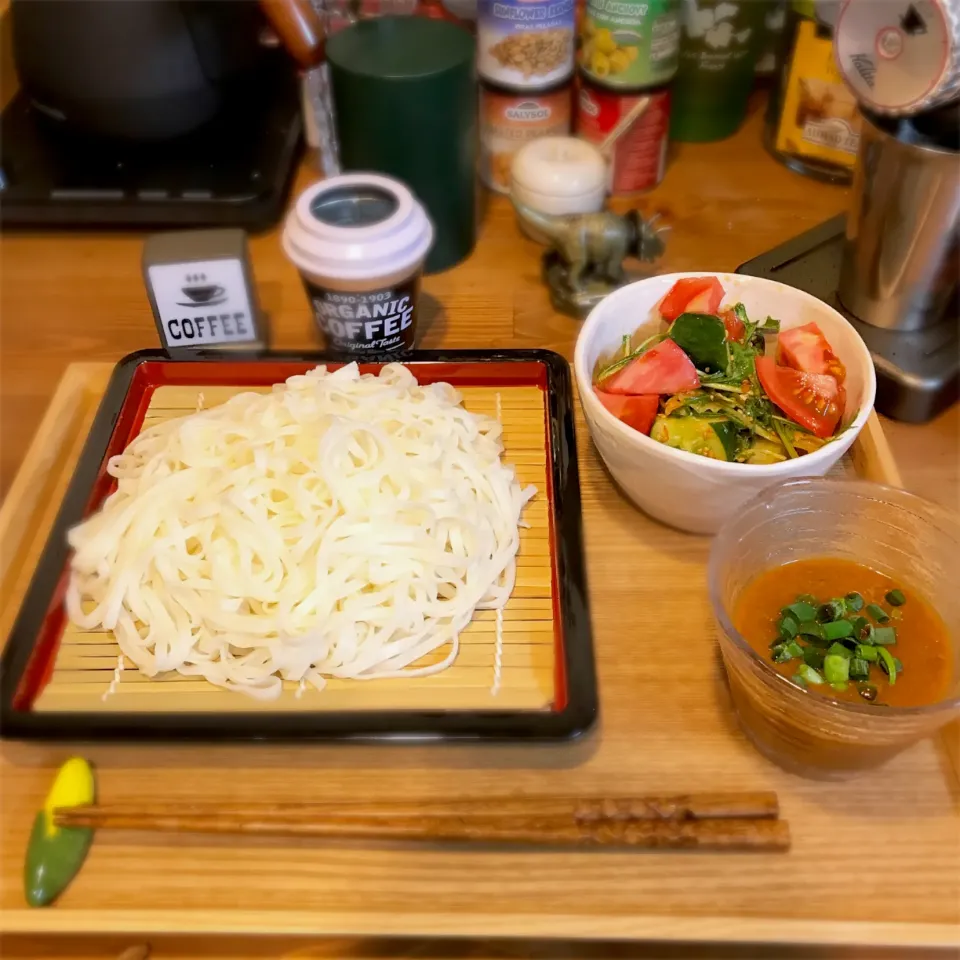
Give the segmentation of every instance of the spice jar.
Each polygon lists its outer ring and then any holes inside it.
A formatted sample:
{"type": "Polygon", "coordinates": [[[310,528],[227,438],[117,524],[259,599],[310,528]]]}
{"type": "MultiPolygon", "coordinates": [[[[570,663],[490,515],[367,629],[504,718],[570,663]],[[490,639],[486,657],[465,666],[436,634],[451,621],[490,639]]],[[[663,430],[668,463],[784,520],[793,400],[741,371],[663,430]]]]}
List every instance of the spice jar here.
{"type": "Polygon", "coordinates": [[[299,270],[318,327],[331,349],[353,355],[407,352],[415,345],[418,298],[422,268],[435,234],[425,210],[405,185],[391,178],[364,173],[332,177],[305,189],[286,218],[282,236],[283,251],[299,270]]]}
{"type": "MultiPolygon", "coordinates": [[[[512,200],[538,213],[553,215],[563,215],[596,212],[603,208],[606,191],[606,167],[598,150],[590,144],[572,137],[545,137],[527,144],[519,150],[513,160],[510,191],[512,200]]],[[[522,208],[518,208],[518,218],[522,231],[533,240],[545,244],[549,241],[528,218],[524,217],[522,208]]]]}

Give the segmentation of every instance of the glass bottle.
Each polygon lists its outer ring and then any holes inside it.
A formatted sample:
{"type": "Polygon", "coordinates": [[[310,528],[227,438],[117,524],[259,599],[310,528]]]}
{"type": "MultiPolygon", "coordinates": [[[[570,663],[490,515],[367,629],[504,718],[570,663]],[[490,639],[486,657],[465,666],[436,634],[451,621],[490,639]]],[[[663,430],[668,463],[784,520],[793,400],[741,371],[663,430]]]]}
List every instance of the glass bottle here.
{"type": "Polygon", "coordinates": [[[766,120],[764,139],[766,148],[778,159],[799,173],[831,182],[846,183],[851,180],[858,150],[860,122],[857,101],[838,71],[833,54],[833,28],[840,6],[840,0],[793,0],[789,8],[778,75],[771,93],[766,120]]]}

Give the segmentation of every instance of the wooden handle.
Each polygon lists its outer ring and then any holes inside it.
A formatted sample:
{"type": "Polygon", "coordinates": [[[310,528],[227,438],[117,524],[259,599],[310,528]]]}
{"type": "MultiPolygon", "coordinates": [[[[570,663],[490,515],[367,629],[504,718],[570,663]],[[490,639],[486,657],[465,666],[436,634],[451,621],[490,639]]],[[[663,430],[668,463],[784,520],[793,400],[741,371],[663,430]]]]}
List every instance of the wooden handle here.
{"type": "Polygon", "coordinates": [[[626,115],[620,119],[616,125],[608,134],[600,144],[599,149],[602,155],[606,156],[613,148],[616,142],[646,111],[652,99],[648,96],[643,98],[633,105],[626,115]]]}
{"type": "Polygon", "coordinates": [[[460,817],[425,815],[387,818],[378,816],[331,816],[323,820],[288,819],[254,819],[246,812],[242,818],[223,814],[202,818],[190,813],[106,812],[97,807],[60,809],[55,816],[58,825],[102,829],[135,830],[168,833],[196,833],[273,836],[320,839],[500,843],[541,846],[787,850],[790,845],[789,829],[785,821],[771,819],[645,820],[607,820],[578,821],[565,817],[514,817],[484,816],[460,817]]]}
{"type": "Polygon", "coordinates": [[[309,69],[319,65],[324,60],[324,30],[320,18],[308,0],[260,0],[262,10],[290,54],[302,68],[309,69]]]}

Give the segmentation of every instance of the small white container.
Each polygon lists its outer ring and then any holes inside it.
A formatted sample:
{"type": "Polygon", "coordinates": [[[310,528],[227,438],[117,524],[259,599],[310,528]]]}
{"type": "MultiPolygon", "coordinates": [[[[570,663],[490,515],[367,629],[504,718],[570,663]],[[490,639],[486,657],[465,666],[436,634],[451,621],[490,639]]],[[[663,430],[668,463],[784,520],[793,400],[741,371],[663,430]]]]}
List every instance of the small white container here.
{"type": "Polygon", "coordinates": [[[837,311],[808,293],[770,280],[706,271],[669,274],[645,279],[620,288],[595,307],[582,326],[575,348],[574,369],[580,400],[591,437],[614,479],[637,506],[659,521],[689,532],[713,534],[757,493],[772,483],[792,478],[825,475],[853,444],[873,409],[876,387],[875,371],[869,351],[852,325],[837,311]],[[758,465],[719,461],[663,445],[626,425],[607,411],[593,393],[592,374],[599,357],[615,352],[625,336],[638,330],[656,333],[662,322],[655,307],[678,279],[714,275],[725,288],[724,304],[743,302],[750,318],[776,317],[784,330],[815,321],[846,368],[846,407],[841,424],[849,424],[836,439],[812,453],[779,463],[758,465]]]}
{"type": "MultiPolygon", "coordinates": [[[[602,156],[595,146],[573,137],[543,137],[528,143],[517,152],[512,162],[510,194],[512,198],[540,213],[551,215],[561,215],[597,212],[603,208],[607,184],[607,169],[602,156]]],[[[547,238],[517,212],[521,230],[530,238],[542,244],[548,244],[547,238]]]]}

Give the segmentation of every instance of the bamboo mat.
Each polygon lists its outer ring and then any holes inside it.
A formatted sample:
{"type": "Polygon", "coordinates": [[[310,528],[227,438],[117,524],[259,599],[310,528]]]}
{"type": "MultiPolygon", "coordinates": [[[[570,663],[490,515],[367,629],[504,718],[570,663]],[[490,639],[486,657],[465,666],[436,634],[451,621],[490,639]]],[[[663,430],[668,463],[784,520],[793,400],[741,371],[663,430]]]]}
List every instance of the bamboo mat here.
{"type": "MultiPolygon", "coordinates": [[[[224,711],[314,711],[392,709],[549,709],[554,699],[555,647],[546,468],[545,392],[534,386],[460,387],[466,409],[501,419],[504,429],[505,461],[514,465],[521,485],[533,484],[538,492],[522,514],[529,527],[521,528],[516,587],[504,611],[479,611],[461,638],[460,652],[451,667],[432,676],[365,681],[330,679],[323,691],[286,681],[280,699],[264,703],[218,687],[201,678],[169,674],[149,680],[122,656],[111,632],[81,630],[67,623],[51,678],[32,706],[35,711],[135,712],[224,711]]],[[[141,430],[169,419],[223,403],[241,389],[221,386],[161,386],[155,390],[141,430]]],[[[446,646],[419,660],[414,667],[437,662],[449,652],[446,646]]],[[[269,393],[270,386],[252,390],[269,393]]]]}

